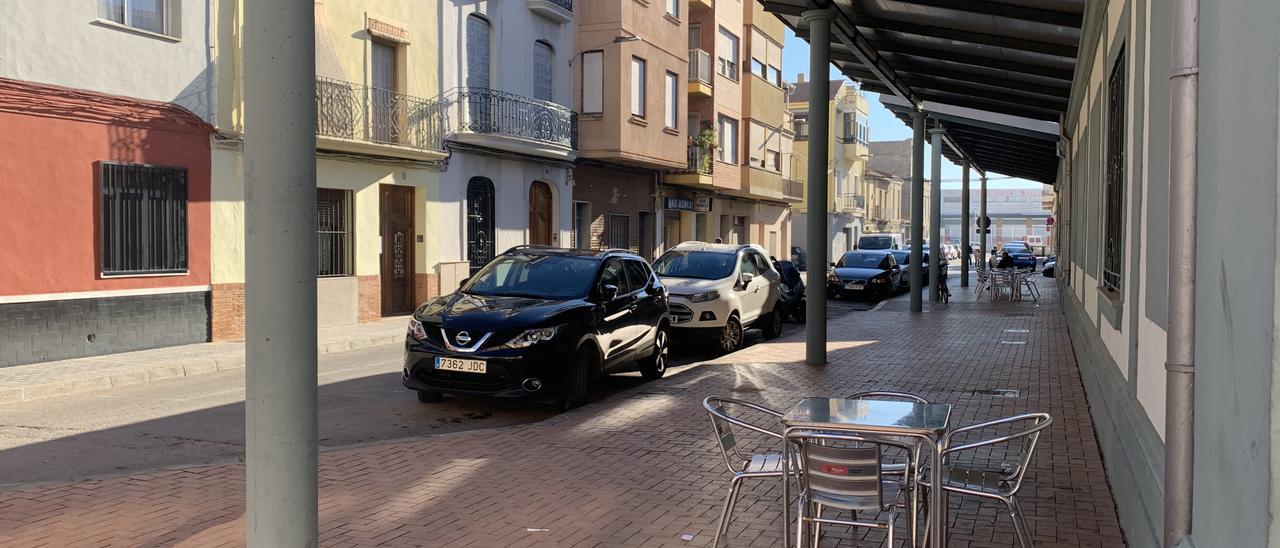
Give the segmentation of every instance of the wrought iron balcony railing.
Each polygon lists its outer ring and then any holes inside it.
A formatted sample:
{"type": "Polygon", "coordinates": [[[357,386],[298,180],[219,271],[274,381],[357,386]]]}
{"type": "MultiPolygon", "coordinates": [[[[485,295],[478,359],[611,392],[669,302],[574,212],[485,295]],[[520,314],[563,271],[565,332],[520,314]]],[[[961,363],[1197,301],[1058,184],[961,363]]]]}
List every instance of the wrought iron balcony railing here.
{"type": "Polygon", "coordinates": [[[713,84],[713,64],[712,57],[710,53],[700,49],[691,49],[688,51],[689,73],[688,80],[691,82],[698,82],[705,83],[709,85],[713,84]]]}
{"type": "Polygon", "coordinates": [[[408,147],[423,150],[441,150],[447,114],[440,102],[406,95],[383,89],[318,76],[316,80],[315,95],[317,114],[317,135],[342,139],[408,147]]]}
{"type": "Polygon", "coordinates": [[[573,0],[549,0],[554,4],[568,11],[573,12],[573,0]]]}
{"type": "Polygon", "coordinates": [[[688,157],[687,172],[709,175],[713,175],[714,157],[714,150],[696,146],[688,146],[688,157]]]}
{"type": "Polygon", "coordinates": [[[574,150],[578,149],[578,114],[569,108],[555,103],[488,88],[465,87],[448,94],[452,118],[458,121],[451,131],[505,136],[527,139],[564,147],[574,150]]]}

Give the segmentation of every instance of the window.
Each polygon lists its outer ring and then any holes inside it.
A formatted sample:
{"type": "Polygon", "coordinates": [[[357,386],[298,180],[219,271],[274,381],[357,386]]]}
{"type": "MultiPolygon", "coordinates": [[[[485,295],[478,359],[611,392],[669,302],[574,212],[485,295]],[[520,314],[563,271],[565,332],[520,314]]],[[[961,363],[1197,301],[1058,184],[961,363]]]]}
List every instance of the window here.
{"type": "Polygon", "coordinates": [[[397,98],[397,46],[379,41],[373,41],[371,51],[372,68],[371,73],[372,86],[371,95],[373,122],[372,132],[374,141],[384,143],[398,143],[397,127],[399,120],[398,110],[402,108],[397,98]]]}
{"type": "Polygon", "coordinates": [[[648,268],[644,263],[634,260],[625,260],[624,263],[629,286],[632,291],[636,291],[647,287],[651,279],[648,268]]]}
{"type": "Polygon", "coordinates": [[[665,120],[666,128],[672,129],[676,129],[678,125],[678,99],[680,95],[678,77],[675,73],[667,72],[665,84],[665,120]]]}
{"type": "Polygon", "coordinates": [[[553,48],[547,43],[541,40],[534,43],[533,70],[534,75],[533,88],[533,94],[534,98],[549,102],[553,100],[552,82],[553,74],[553,65],[552,61],[554,57],[553,48]]]}
{"type": "Polygon", "coordinates": [[[646,84],[645,79],[646,61],[638,57],[632,57],[631,90],[631,114],[636,117],[645,118],[645,94],[646,84]]]}
{"type": "Polygon", "coordinates": [[[717,69],[719,74],[734,81],[739,81],[738,71],[739,61],[739,38],[721,26],[718,34],[716,51],[717,59],[717,69]]]}
{"type": "Polygon", "coordinates": [[[1125,149],[1126,58],[1123,49],[1117,59],[1109,77],[1108,86],[1106,140],[1106,189],[1103,276],[1103,289],[1110,292],[1119,292],[1122,286],[1124,241],[1123,236],[1124,221],[1125,149]]]}
{"type": "Polygon", "coordinates": [[[738,156],[738,121],[721,114],[718,119],[718,136],[719,146],[717,159],[723,162],[736,164],[738,156]]]}
{"type": "Polygon", "coordinates": [[[761,273],[751,252],[744,252],[741,256],[740,261],[740,274],[752,274],[753,276],[757,276],[761,273]]]}
{"type": "Polygon", "coordinates": [[[850,143],[855,141],[854,131],[854,118],[853,113],[846,112],[842,114],[842,128],[840,141],[844,143],[850,143]]]}
{"type": "Polygon", "coordinates": [[[797,113],[794,117],[794,141],[807,141],[809,133],[808,113],[797,113]]]}
{"type": "Polygon", "coordinates": [[[609,217],[609,247],[617,249],[630,249],[630,218],[628,215],[612,214],[609,217]]]}
{"type": "Polygon", "coordinates": [[[776,171],[781,171],[780,157],[781,137],[779,130],[752,120],[749,129],[750,133],[748,142],[749,150],[750,165],[754,167],[776,171]]]}
{"type": "Polygon", "coordinates": [[[679,17],[679,5],[684,0],[666,0],[666,13],[671,16],[677,18],[679,17]]]}
{"type": "Polygon", "coordinates": [[[102,275],[179,273],[187,271],[187,225],[188,181],[186,168],[99,162],[102,275]]]}
{"type": "Polygon", "coordinates": [[[175,3],[172,10],[168,0],[99,0],[99,18],[148,32],[179,37],[177,21],[177,4],[175,3]]]}
{"type": "Polygon", "coordinates": [[[752,28],[751,41],[751,72],[761,78],[778,87],[782,86],[780,70],[782,55],[782,46],[771,40],[757,29],[752,28]]]}
{"type": "Polygon", "coordinates": [[[476,88],[490,88],[490,23],[482,17],[473,14],[468,16],[466,32],[467,76],[466,86],[476,88]]]}
{"type": "Polygon", "coordinates": [[[701,49],[701,29],[699,25],[692,24],[689,25],[688,38],[689,42],[688,49],[701,49]]]}
{"type": "Polygon", "coordinates": [[[628,285],[623,263],[622,259],[610,259],[601,271],[600,286],[612,285],[618,288],[618,295],[629,293],[631,290],[628,285]]]}
{"type": "Polygon", "coordinates": [[[603,109],[602,73],[603,51],[589,51],[582,54],[583,59],[582,68],[583,77],[582,100],[582,112],[592,114],[602,113],[603,109]]]}
{"type": "Polygon", "coordinates": [[[347,276],[352,274],[350,266],[351,250],[349,227],[350,223],[350,191],[331,189],[317,189],[316,204],[318,247],[318,276],[324,277],[333,276],[347,276]]]}

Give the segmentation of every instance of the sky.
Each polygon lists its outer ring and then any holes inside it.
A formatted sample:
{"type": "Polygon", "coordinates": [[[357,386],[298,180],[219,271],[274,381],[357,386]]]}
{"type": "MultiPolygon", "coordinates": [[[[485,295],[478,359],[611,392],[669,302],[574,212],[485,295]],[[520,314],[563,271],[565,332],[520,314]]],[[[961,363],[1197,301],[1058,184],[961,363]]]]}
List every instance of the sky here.
{"type": "MultiPolygon", "coordinates": [[[[870,137],[872,141],[899,140],[910,138],[912,134],[910,127],[898,119],[879,103],[879,94],[868,92],[870,137]]],[[[809,73],[809,46],[804,40],[798,39],[790,29],[785,29],[785,37],[782,73],[785,80],[794,82],[798,73],[806,73],[806,79],[813,80],[809,73]]],[[[988,188],[1024,188],[1037,189],[1042,187],[1042,183],[992,173],[988,179],[988,188]]],[[[944,155],[942,159],[942,187],[947,188],[959,188],[962,175],[961,167],[948,161],[944,155]]],[[[828,79],[846,79],[835,67],[830,66],[828,79]]],[[[976,189],[978,180],[976,173],[971,176],[971,187],[976,189]]],[[[929,163],[929,146],[926,141],[926,170],[929,163]]]]}

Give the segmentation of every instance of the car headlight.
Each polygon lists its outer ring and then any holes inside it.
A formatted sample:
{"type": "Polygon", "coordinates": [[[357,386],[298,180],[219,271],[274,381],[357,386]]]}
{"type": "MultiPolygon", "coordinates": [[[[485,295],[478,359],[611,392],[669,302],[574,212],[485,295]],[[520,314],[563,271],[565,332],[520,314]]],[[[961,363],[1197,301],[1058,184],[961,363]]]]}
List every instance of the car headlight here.
{"type": "Polygon", "coordinates": [[[421,341],[426,339],[426,334],[422,323],[414,318],[409,319],[408,331],[408,335],[416,340],[421,341]]]}
{"type": "Polygon", "coordinates": [[[718,291],[712,291],[689,295],[686,298],[693,303],[698,303],[716,300],[720,297],[718,291]]]}
{"type": "Polygon", "coordinates": [[[828,282],[835,283],[840,283],[840,279],[838,275],[833,271],[827,273],[827,278],[828,282]]]}
{"type": "Polygon", "coordinates": [[[527,330],[502,346],[506,348],[525,348],[552,339],[558,332],[562,326],[554,326],[527,330]]]}
{"type": "Polygon", "coordinates": [[[876,277],[878,278],[871,278],[870,283],[874,285],[886,283],[888,280],[885,278],[876,277]]]}

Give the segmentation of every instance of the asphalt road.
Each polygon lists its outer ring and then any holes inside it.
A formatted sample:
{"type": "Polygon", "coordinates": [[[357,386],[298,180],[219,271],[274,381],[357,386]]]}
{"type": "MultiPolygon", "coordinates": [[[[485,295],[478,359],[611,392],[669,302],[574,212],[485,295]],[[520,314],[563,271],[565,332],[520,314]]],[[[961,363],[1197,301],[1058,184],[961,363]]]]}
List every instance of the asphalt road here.
{"type": "MultiPolygon", "coordinates": [[[[56,481],[68,481],[107,475],[238,460],[243,458],[244,416],[243,370],[232,370],[0,406],[0,486],[56,481]]],[[[440,403],[424,404],[400,384],[401,346],[388,345],[320,356],[320,445],[325,448],[466,430],[501,427],[538,421],[556,414],[551,405],[538,402],[451,397],[440,403]]],[[[673,344],[672,373],[714,356],[703,349],[713,346],[678,338],[673,344]]],[[[591,399],[601,399],[644,382],[636,373],[612,376],[592,386],[591,399]]],[[[869,302],[831,301],[828,318],[872,307],[869,302]]],[[[746,344],[758,344],[762,340],[759,330],[748,330],[746,344]]],[[[786,323],[784,334],[803,329],[803,325],[786,323]]]]}

